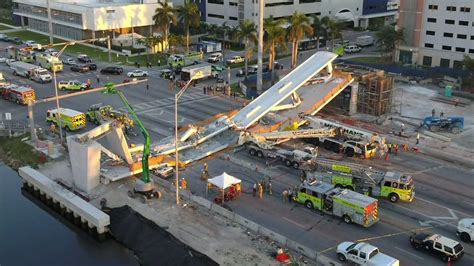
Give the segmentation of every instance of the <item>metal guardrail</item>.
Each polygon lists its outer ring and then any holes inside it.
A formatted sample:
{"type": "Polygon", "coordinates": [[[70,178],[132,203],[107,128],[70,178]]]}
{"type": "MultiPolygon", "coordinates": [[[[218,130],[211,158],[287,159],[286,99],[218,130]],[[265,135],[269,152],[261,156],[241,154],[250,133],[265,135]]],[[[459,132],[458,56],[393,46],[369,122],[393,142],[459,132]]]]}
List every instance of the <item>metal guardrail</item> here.
{"type": "Polygon", "coordinates": [[[25,134],[28,130],[28,124],[22,122],[9,120],[0,120],[0,135],[10,135],[14,133],[20,133],[25,134]]]}

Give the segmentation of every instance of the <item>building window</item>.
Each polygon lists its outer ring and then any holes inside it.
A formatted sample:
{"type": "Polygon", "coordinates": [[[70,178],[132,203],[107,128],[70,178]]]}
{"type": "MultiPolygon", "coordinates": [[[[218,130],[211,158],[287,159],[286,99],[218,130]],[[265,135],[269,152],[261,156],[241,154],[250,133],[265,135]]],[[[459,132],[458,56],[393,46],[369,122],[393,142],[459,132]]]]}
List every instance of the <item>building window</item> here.
{"type": "Polygon", "coordinates": [[[463,12],[469,13],[470,12],[470,8],[468,7],[462,7],[461,6],[460,11],[463,12]]]}
{"type": "Polygon", "coordinates": [[[211,14],[209,12],[208,17],[217,18],[224,19],[224,16],[223,15],[211,14]]]}
{"type": "Polygon", "coordinates": [[[265,7],[283,6],[284,5],[292,5],[295,3],[292,1],[290,2],[280,2],[265,4],[265,7]]]}
{"type": "Polygon", "coordinates": [[[224,3],[224,1],[222,0],[208,0],[208,3],[212,4],[216,4],[223,5],[224,3]]]}
{"type": "Polygon", "coordinates": [[[438,10],[438,5],[429,5],[429,9],[432,10],[438,10]]]}
{"type": "Polygon", "coordinates": [[[469,53],[472,54],[474,54],[474,49],[469,49],[469,53]]]}
{"type": "Polygon", "coordinates": [[[427,18],[427,22],[436,23],[437,21],[437,19],[435,18],[427,18]]]}
{"type": "Polygon", "coordinates": [[[451,51],[453,49],[451,48],[453,47],[444,45],[443,44],[442,49],[445,50],[451,51]]]}
{"type": "Polygon", "coordinates": [[[434,48],[434,45],[431,43],[426,43],[423,45],[427,48],[434,48]]]}
{"type": "Polygon", "coordinates": [[[239,19],[236,17],[230,16],[229,19],[232,20],[236,21],[239,19]]]}
{"type": "Polygon", "coordinates": [[[238,3],[233,2],[229,2],[229,5],[232,6],[238,6],[238,3]]]}
{"type": "Polygon", "coordinates": [[[467,21],[459,21],[459,25],[466,26],[470,25],[469,24],[469,22],[467,21]]]}
{"type": "Polygon", "coordinates": [[[456,11],[456,7],[454,6],[447,6],[446,10],[449,11],[456,11]]]}
{"type": "Polygon", "coordinates": [[[471,35],[470,38],[472,40],[474,40],[474,35],[471,35]]]}
{"type": "Polygon", "coordinates": [[[426,31],[426,35],[430,35],[434,36],[435,35],[435,31],[426,31]]]}
{"type": "Polygon", "coordinates": [[[423,66],[426,66],[431,67],[432,63],[432,57],[426,56],[423,57],[423,63],[422,61],[423,66]]]}
{"type": "Polygon", "coordinates": [[[459,47],[457,47],[455,48],[456,52],[465,52],[465,48],[459,47]]]}
{"type": "Polygon", "coordinates": [[[453,33],[449,33],[445,32],[443,35],[444,37],[448,37],[452,38],[453,37],[453,33]]]}
{"type": "Polygon", "coordinates": [[[448,59],[443,59],[443,57],[440,61],[440,67],[449,68],[450,62],[450,60],[448,59]]]}
{"type": "Polygon", "coordinates": [[[453,62],[453,68],[456,69],[463,69],[463,61],[459,61],[455,60],[453,62]]]}
{"type": "Polygon", "coordinates": [[[321,0],[300,0],[299,3],[310,3],[321,2],[321,0]]]}
{"type": "Polygon", "coordinates": [[[457,34],[457,38],[462,39],[467,39],[467,35],[463,34],[457,34]]]}
{"type": "Polygon", "coordinates": [[[446,19],[445,22],[445,24],[455,24],[455,21],[454,20],[446,19]]]}

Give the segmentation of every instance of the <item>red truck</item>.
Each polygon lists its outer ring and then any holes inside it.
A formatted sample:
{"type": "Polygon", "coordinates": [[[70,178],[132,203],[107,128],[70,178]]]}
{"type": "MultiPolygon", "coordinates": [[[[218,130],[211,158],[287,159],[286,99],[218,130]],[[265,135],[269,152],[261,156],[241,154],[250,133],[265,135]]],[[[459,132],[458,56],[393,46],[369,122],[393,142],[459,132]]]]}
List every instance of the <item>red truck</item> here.
{"type": "Polygon", "coordinates": [[[27,105],[29,100],[33,100],[33,102],[36,98],[35,91],[30,87],[23,86],[19,86],[12,84],[11,84],[1,87],[0,88],[0,94],[2,98],[16,103],[18,104],[27,105]]]}

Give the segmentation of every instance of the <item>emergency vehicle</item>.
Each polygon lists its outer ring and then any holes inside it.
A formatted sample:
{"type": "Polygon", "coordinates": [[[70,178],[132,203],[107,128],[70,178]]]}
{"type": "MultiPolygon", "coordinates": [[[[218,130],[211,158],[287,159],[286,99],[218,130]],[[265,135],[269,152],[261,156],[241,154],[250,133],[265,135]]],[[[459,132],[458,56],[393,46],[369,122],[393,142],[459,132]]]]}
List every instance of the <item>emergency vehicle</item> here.
{"type": "Polygon", "coordinates": [[[361,225],[365,227],[369,227],[376,223],[379,219],[378,214],[378,201],[375,199],[347,189],[337,188],[329,184],[315,180],[311,180],[313,181],[301,183],[294,200],[304,205],[310,209],[315,209],[334,216],[342,218],[345,223],[353,223],[361,225]]]}
{"type": "Polygon", "coordinates": [[[462,245],[458,242],[441,235],[437,234],[432,234],[425,232],[418,232],[420,233],[415,233],[409,237],[409,241],[414,249],[421,250],[432,254],[441,258],[445,262],[458,260],[462,257],[464,253],[464,249],[462,245]]]}
{"type": "Polygon", "coordinates": [[[174,54],[168,57],[168,58],[167,62],[170,67],[175,68],[179,68],[184,67],[190,65],[197,64],[202,60],[203,54],[202,52],[190,52],[192,53],[182,54],[174,54]]]}
{"type": "Polygon", "coordinates": [[[99,103],[90,106],[87,111],[86,116],[87,121],[94,123],[96,125],[100,125],[105,122],[114,120],[119,122],[122,124],[126,134],[130,133],[134,126],[134,120],[130,118],[128,114],[113,109],[112,105],[106,105],[99,103]]]}
{"type": "MultiPolygon", "coordinates": [[[[73,131],[78,130],[86,126],[86,117],[84,113],[80,112],[70,109],[64,108],[60,108],[61,124],[63,128],[67,131],[73,131]]],[[[58,114],[58,109],[47,110],[46,121],[53,124],[59,125],[58,114]]]]}
{"type": "Polygon", "coordinates": [[[33,52],[32,54],[32,49],[27,47],[23,48],[18,48],[14,46],[10,46],[8,47],[7,48],[7,52],[8,58],[12,59],[16,59],[16,60],[29,63],[33,63],[35,62],[33,52]]]}
{"type": "Polygon", "coordinates": [[[36,60],[37,64],[41,67],[49,70],[58,72],[63,71],[63,69],[64,67],[62,62],[56,57],[46,54],[42,54],[40,55],[36,55],[36,60]]]}
{"type": "Polygon", "coordinates": [[[0,88],[0,94],[3,99],[8,100],[14,102],[18,104],[27,105],[30,100],[35,102],[36,98],[35,91],[30,87],[23,86],[19,86],[12,84],[1,87],[0,88]]]}
{"type": "Polygon", "coordinates": [[[413,201],[415,194],[413,180],[411,176],[396,172],[390,171],[386,172],[376,170],[368,166],[326,159],[315,158],[302,166],[307,178],[315,178],[321,181],[332,184],[337,187],[344,188],[357,191],[364,194],[377,197],[386,197],[392,202],[396,202],[400,200],[409,202],[413,201]]]}

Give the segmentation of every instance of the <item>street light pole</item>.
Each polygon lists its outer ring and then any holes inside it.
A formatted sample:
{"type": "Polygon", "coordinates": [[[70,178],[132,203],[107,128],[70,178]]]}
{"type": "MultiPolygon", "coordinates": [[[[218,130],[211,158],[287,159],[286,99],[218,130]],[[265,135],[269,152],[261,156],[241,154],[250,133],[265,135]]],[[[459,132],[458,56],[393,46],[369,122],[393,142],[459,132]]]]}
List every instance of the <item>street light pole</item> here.
{"type": "MultiPolygon", "coordinates": [[[[257,74],[257,92],[261,92],[262,91],[263,81],[263,76],[262,78],[263,70],[263,38],[264,32],[263,28],[264,18],[264,0],[260,0],[259,2],[258,0],[259,6],[259,14],[258,35],[258,54],[257,59],[258,63],[257,74]]],[[[270,69],[272,69],[270,65],[270,69]]]]}
{"type": "Polygon", "coordinates": [[[193,79],[190,79],[176,95],[175,93],[175,179],[176,199],[176,204],[179,205],[179,164],[178,143],[178,103],[179,99],[192,82],[193,79]]]}

